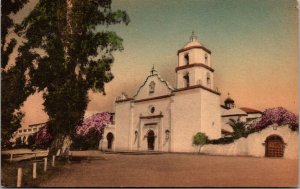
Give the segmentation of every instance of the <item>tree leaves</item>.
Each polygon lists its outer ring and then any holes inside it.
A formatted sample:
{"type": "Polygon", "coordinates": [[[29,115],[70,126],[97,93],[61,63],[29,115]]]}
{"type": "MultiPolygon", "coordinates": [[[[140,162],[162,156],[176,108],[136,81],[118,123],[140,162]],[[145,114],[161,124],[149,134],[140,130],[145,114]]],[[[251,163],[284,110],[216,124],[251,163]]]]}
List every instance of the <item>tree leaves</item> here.
{"type": "Polygon", "coordinates": [[[8,65],[9,57],[12,54],[17,42],[14,38],[7,42],[7,35],[14,29],[14,25],[13,21],[10,16],[18,12],[24,5],[29,0],[6,0],[1,2],[1,12],[2,10],[1,19],[1,95],[1,134],[2,138],[1,146],[4,147],[8,144],[10,139],[12,135],[21,125],[21,121],[24,116],[24,113],[20,111],[20,107],[22,106],[24,102],[31,92],[31,91],[26,85],[26,78],[25,73],[27,69],[24,65],[17,62],[14,66],[8,65]]]}
{"type": "Polygon", "coordinates": [[[112,80],[113,76],[110,68],[114,60],[112,51],[123,50],[122,44],[123,40],[114,32],[110,31],[100,31],[96,30],[97,26],[108,26],[112,24],[129,23],[129,17],[125,11],[112,11],[111,6],[111,0],[89,0],[85,1],[77,0],[40,0],[33,11],[29,15],[18,27],[18,31],[20,35],[24,35],[27,41],[22,47],[25,52],[20,55],[20,59],[24,62],[34,62],[34,66],[29,66],[29,82],[31,86],[39,91],[43,91],[44,104],[45,110],[49,116],[48,124],[52,129],[54,137],[64,135],[70,134],[74,128],[83,118],[89,100],[87,94],[89,89],[105,94],[105,84],[112,80]],[[45,53],[34,54],[36,48],[40,49],[45,53]]]}

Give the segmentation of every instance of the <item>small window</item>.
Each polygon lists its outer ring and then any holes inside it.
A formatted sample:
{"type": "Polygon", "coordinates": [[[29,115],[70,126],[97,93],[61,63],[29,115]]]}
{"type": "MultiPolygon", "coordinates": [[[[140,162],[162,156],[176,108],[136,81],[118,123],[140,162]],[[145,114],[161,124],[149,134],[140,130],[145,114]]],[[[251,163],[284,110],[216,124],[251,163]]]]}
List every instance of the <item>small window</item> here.
{"type": "Polygon", "coordinates": [[[208,62],[208,56],[209,55],[205,54],[205,64],[209,63],[208,62]]]}
{"type": "Polygon", "coordinates": [[[32,130],[33,129],[28,129],[28,132],[31,132],[32,130]]]}
{"type": "Polygon", "coordinates": [[[207,73],[207,86],[209,86],[210,88],[211,82],[210,73],[207,73]]]}
{"type": "Polygon", "coordinates": [[[36,131],[37,129],[38,128],[33,128],[33,131],[36,131]]]}
{"type": "Polygon", "coordinates": [[[152,115],[155,111],[155,107],[151,105],[149,107],[149,111],[152,115]]]}
{"type": "Polygon", "coordinates": [[[27,132],[27,129],[22,130],[25,132],[27,132]]]}
{"type": "Polygon", "coordinates": [[[184,78],[185,82],[185,87],[189,87],[190,85],[189,73],[186,73],[183,78],[184,78]]]}
{"type": "Polygon", "coordinates": [[[19,133],[22,133],[22,130],[19,130],[19,133]]]}
{"type": "Polygon", "coordinates": [[[185,54],[184,56],[184,60],[186,65],[189,65],[189,54],[185,54]]]}
{"type": "Polygon", "coordinates": [[[167,130],[165,132],[165,137],[166,141],[169,140],[170,136],[170,132],[171,131],[167,130]]]}
{"type": "Polygon", "coordinates": [[[149,85],[149,94],[156,92],[155,91],[155,83],[153,80],[149,85]]]}

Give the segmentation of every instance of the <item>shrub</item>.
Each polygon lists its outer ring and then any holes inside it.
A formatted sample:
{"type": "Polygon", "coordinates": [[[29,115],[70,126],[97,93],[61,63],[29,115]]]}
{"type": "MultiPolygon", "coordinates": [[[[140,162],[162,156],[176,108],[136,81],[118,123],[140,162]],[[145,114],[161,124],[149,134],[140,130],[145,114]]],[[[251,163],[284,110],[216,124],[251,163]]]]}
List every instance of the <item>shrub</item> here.
{"type": "Polygon", "coordinates": [[[226,137],[222,138],[209,140],[208,139],[207,144],[226,144],[233,143],[235,139],[233,138],[235,137],[226,137]]]}
{"type": "Polygon", "coordinates": [[[93,128],[94,129],[90,129],[88,133],[84,136],[78,135],[73,136],[72,143],[70,147],[70,150],[85,150],[98,149],[100,139],[102,138],[102,134],[99,134],[99,132],[93,128]]]}
{"type": "Polygon", "coordinates": [[[239,139],[237,138],[245,137],[246,135],[246,129],[245,127],[246,123],[241,121],[239,116],[239,118],[237,120],[233,119],[229,119],[229,120],[228,124],[232,127],[233,131],[232,136],[233,134],[234,139],[239,139]]]}
{"type": "Polygon", "coordinates": [[[199,152],[200,154],[201,147],[207,142],[208,138],[205,133],[198,132],[193,138],[193,144],[197,146],[199,146],[199,152]]]}
{"type": "Polygon", "coordinates": [[[276,107],[278,108],[274,108],[266,109],[263,113],[263,115],[259,121],[249,126],[249,131],[252,132],[258,131],[262,130],[270,125],[274,124],[278,124],[278,126],[287,125],[294,131],[298,130],[299,126],[299,122],[298,118],[294,113],[290,112],[284,108],[282,107],[276,107]]]}
{"type": "Polygon", "coordinates": [[[50,147],[51,143],[53,139],[50,128],[48,125],[44,125],[46,126],[41,127],[37,133],[35,139],[35,143],[38,148],[46,149],[46,148],[50,147]]]}
{"type": "Polygon", "coordinates": [[[103,113],[97,113],[86,119],[76,127],[75,132],[72,136],[72,143],[70,148],[72,149],[83,150],[94,149],[98,149],[100,139],[102,138],[102,135],[106,126],[112,122],[111,116],[110,114],[106,112],[101,112],[103,113]]]}
{"type": "Polygon", "coordinates": [[[21,137],[18,137],[16,140],[15,144],[15,148],[21,148],[22,146],[22,141],[21,137]]]}
{"type": "Polygon", "coordinates": [[[27,140],[28,144],[28,147],[31,148],[35,145],[35,143],[36,133],[32,135],[29,135],[27,140]]]}

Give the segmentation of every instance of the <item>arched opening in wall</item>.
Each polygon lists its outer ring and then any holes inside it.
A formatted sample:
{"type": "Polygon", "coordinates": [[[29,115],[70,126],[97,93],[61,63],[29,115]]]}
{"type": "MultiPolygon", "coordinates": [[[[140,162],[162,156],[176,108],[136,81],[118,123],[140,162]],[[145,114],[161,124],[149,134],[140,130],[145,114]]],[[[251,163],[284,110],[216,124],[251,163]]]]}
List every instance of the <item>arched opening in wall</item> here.
{"type": "Polygon", "coordinates": [[[153,130],[149,130],[147,134],[147,140],[148,146],[148,150],[154,150],[155,139],[155,135],[153,130]]]}
{"type": "Polygon", "coordinates": [[[185,65],[189,65],[189,54],[185,54],[184,57],[185,65]]]}
{"type": "Polygon", "coordinates": [[[208,71],[207,76],[207,87],[211,87],[211,82],[210,73],[208,71]]]}
{"type": "Polygon", "coordinates": [[[188,71],[186,74],[185,72],[185,75],[183,77],[185,81],[185,87],[189,87],[190,85],[190,79],[188,71]]]}
{"type": "Polygon", "coordinates": [[[112,149],[113,139],[114,141],[114,136],[110,131],[107,135],[107,141],[108,141],[107,145],[107,149],[112,149]]]}
{"type": "Polygon", "coordinates": [[[207,66],[208,62],[208,56],[209,55],[205,54],[205,63],[207,66]]]}
{"type": "Polygon", "coordinates": [[[265,157],[283,157],[284,155],[284,142],[282,138],[280,136],[276,135],[270,135],[272,136],[268,136],[265,141],[265,157]]]}

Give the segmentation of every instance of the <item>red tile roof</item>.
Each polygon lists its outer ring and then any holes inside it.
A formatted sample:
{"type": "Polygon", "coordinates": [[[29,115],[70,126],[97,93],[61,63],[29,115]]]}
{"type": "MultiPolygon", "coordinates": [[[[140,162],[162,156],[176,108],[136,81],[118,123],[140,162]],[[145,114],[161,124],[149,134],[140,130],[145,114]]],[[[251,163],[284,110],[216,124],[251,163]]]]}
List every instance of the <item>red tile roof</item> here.
{"type": "Polygon", "coordinates": [[[244,107],[239,108],[244,111],[248,114],[251,113],[249,114],[254,113],[263,113],[260,111],[255,109],[244,107]]]}

